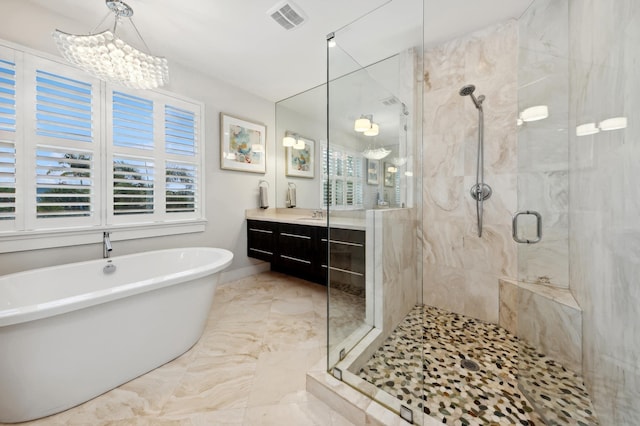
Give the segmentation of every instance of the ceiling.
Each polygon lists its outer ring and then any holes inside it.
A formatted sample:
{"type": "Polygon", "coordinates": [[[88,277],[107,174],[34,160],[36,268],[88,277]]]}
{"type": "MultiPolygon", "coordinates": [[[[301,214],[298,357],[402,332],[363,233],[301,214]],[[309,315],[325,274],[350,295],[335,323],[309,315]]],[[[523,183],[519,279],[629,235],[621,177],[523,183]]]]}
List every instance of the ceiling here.
{"type": "MultiPolygon", "coordinates": [[[[421,13],[414,13],[424,5],[424,36],[426,45],[437,43],[513,17],[519,17],[533,0],[364,0],[293,0],[308,18],[299,28],[286,31],[265,13],[280,1],[278,0],[125,0],[135,10],[133,20],[153,54],[164,56],[171,62],[177,62],[271,101],[277,101],[326,82],[326,35],[343,27],[337,34],[338,43],[343,35],[349,54],[362,65],[404,45],[421,32],[421,13]],[[367,25],[349,24],[368,12],[383,5],[382,9],[367,16],[367,25]]],[[[89,33],[108,13],[104,0],[22,0],[72,20],[75,28],[59,28],[66,32],[89,33]]],[[[117,33],[125,40],[135,44],[135,33],[125,25],[117,33]]],[[[105,29],[114,21],[110,17],[100,29],[105,29]]]]}

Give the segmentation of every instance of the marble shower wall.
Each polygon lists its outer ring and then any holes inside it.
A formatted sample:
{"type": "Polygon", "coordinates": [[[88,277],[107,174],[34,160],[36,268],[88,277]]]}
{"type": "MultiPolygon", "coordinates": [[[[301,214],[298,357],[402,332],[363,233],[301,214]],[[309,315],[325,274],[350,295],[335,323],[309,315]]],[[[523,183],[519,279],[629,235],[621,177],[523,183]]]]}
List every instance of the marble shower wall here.
{"type": "Polygon", "coordinates": [[[571,127],[588,122],[598,123],[604,119],[620,116],[628,117],[628,128],[619,130],[605,131],[589,136],[577,137],[573,130],[570,141],[570,289],[583,310],[583,374],[602,424],[621,425],[640,425],[640,328],[638,324],[638,309],[640,303],[640,131],[640,82],[638,71],[640,63],[640,3],[636,0],[581,0],[570,2],[571,101],[570,118],[571,127]]]}
{"type": "Polygon", "coordinates": [[[424,303],[492,322],[498,323],[499,277],[517,277],[517,249],[511,237],[511,216],[517,207],[517,148],[516,143],[518,26],[516,21],[509,21],[425,50],[424,62],[423,217],[423,279],[424,303]],[[493,189],[493,196],[485,202],[484,227],[482,239],[477,236],[475,202],[469,195],[470,187],[475,184],[478,113],[470,99],[459,95],[460,88],[466,84],[475,84],[476,96],[484,94],[485,134],[485,180],[493,189]]]}

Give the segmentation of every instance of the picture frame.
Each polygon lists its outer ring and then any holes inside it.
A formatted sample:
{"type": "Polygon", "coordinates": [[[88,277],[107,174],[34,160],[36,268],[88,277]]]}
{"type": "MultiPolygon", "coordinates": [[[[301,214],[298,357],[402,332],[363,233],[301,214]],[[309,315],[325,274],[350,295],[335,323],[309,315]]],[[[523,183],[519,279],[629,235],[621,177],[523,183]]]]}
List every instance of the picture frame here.
{"type": "Polygon", "coordinates": [[[374,185],[379,184],[379,173],[380,161],[378,160],[367,159],[367,184],[374,185]]]}
{"type": "Polygon", "coordinates": [[[227,113],[220,113],[220,165],[221,169],[265,174],[266,170],[266,125],[260,123],[226,114],[227,113]]]}
{"type": "Polygon", "coordinates": [[[293,147],[287,147],[285,154],[285,172],[286,176],[294,177],[311,178],[311,179],[315,177],[315,141],[304,137],[297,136],[297,141],[304,140],[304,148],[300,149],[297,149],[293,147]]]}
{"type": "Polygon", "coordinates": [[[392,163],[386,162],[384,162],[384,186],[387,187],[394,187],[397,170],[396,166],[392,163]],[[389,170],[391,167],[396,170],[395,172],[389,170]]]}

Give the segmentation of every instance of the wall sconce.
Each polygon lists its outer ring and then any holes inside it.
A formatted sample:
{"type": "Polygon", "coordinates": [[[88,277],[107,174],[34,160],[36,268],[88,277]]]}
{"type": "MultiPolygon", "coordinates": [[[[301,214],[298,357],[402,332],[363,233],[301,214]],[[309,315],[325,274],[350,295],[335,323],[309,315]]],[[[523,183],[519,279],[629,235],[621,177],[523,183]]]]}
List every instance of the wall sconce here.
{"type": "Polygon", "coordinates": [[[623,129],[627,127],[628,123],[627,117],[614,117],[607,119],[603,120],[596,126],[595,122],[586,123],[576,126],[576,136],[584,136],[596,134],[602,131],[609,131],[623,129]]]}
{"type": "Polygon", "coordinates": [[[377,136],[379,133],[379,125],[375,123],[371,122],[371,126],[368,130],[364,131],[364,135],[369,136],[377,136]]]}
{"type": "Polygon", "coordinates": [[[294,134],[289,132],[285,132],[285,135],[282,141],[283,146],[286,147],[293,147],[296,143],[297,141],[294,134]]]}
{"type": "Polygon", "coordinates": [[[296,133],[291,132],[286,130],[285,135],[282,141],[283,147],[290,147],[294,149],[300,150],[305,148],[306,144],[304,140],[301,136],[296,133]]]}
{"type": "Polygon", "coordinates": [[[589,123],[587,123],[580,125],[579,124],[576,128],[576,136],[583,136],[592,135],[600,132],[600,130],[593,121],[589,123]]]}
{"type": "Polygon", "coordinates": [[[361,115],[361,117],[355,121],[354,128],[355,132],[365,132],[370,129],[371,129],[372,125],[372,115],[361,115]]]}
{"type": "Polygon", "coordinates": [[[535,106],[524,109],[519,115],[519,122],[518,120],[519,126],[523,122],[527,122],[538,121],[549,117],[549,111],[547,105],[538,105],[540,106],[535,106]]]}
{"type": "Polygon", "coordinates": [[[354,131],[362,133],[367,136],[377,136],[379,133],[379,125],[373,122],[373,118],[371,114],[367,115],[361,115],[361,117],[355,121],[354,126],[354,131]]]}
{"type": "Polygon", "coordinates": [[[597,124],[601,131],[607,131],[614,130],[623,129],[627,127],[627,117],[614,117],[612,118],[606,119],[597,124]]]}

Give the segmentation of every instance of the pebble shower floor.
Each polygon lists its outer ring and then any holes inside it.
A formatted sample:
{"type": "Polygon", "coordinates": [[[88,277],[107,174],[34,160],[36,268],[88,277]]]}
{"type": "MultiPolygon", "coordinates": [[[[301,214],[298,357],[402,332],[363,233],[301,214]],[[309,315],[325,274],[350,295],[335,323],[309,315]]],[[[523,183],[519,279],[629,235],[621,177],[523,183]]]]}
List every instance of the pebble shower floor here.
{"type": "Polygon", "coordinates": [[[543,424],[530,403],[518,388],[518,360],[520,360],[520,385],[542,410],[547,425],[599,425],[581,377],[522,342],[502,327],[432,307],[416,306],[359,372],[360,377],[397,398],[414,410],[419,410],[447,424],[460,425],[517,425],[536,426],[543,424]],[[465,361],[474,361],[479,367],[478,372],[464,367],[465,361]]]}

